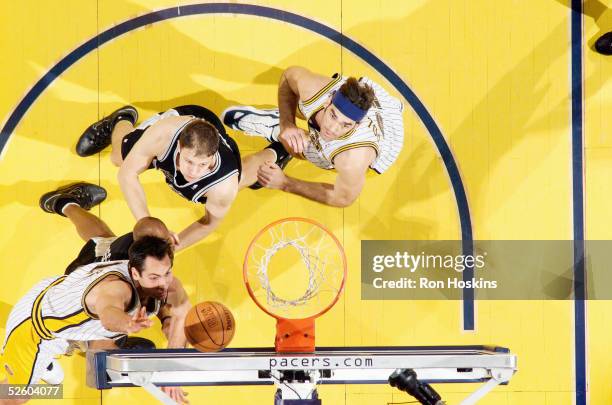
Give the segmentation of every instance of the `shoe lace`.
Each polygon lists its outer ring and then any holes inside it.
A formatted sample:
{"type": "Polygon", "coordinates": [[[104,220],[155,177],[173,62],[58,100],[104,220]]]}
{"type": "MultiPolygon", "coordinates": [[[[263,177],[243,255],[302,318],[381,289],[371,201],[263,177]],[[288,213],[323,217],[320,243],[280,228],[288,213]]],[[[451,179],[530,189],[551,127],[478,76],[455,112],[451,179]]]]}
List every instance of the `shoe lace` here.
{"type": "Polygon", "coordinates": [[[111,119],[103,119],[98,123],[93,126],[94,131],[93,140],[94,145],[99,146],[104,146],[108,141],[108,139],[112,131],[111,119]]]}
{"type": "Polygon", "coordinates": [[[72,196],[79,201],[91,201],[92,197],[90,193],[83,187],[77,187],[71,191],[72,196]]]}

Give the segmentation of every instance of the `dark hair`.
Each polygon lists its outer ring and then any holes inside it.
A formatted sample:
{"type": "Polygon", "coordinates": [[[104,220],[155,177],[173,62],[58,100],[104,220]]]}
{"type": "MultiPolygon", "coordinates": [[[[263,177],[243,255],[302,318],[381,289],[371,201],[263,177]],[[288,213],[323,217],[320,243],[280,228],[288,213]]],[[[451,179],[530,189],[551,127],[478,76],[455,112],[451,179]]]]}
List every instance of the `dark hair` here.
{"type": "Polygon", "coordinates": [[[374,102],[375,97],[374,90],[367,84],[361,83],[354,77],[349,77],[343,85],[338,90],[353,104],[364,111],[368,111],[374,102]]]}
{"type": "Polygon", "coordinates": [[[179,136],[179,140],[181,147],[192,149],[194,149],[197,156],[203,155],[206,156],[211,156],[216,153],[219,147],[219,135],[215,126],[208,122],[202,119],[195,119],[190,122],[184,127],[179,136]]]}
{"type": "Polygon", "coordinates": [[[144,269],[144,263],[147,257],[152,257],[158,260],[163,260],[167,255],[170,259],[171,263],[173,262],[173,253],[172,248],[169,242],[163,239],[153,236],[145,236],[133,243],[128,250],[129,266],[130,270],[134,266],[140,275],[144,269]]]}

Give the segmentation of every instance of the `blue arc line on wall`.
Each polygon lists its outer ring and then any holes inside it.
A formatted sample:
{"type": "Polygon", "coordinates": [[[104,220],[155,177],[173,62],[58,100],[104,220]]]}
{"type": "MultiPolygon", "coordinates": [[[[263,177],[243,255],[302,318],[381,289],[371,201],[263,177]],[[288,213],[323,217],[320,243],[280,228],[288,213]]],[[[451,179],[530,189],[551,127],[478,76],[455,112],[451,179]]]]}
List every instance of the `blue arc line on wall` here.
{"type": "MultiPolygon", "coordinates": [[[[37,82],[16,107],[0,132],[0,154],[3,152],[12,133],[31,105],[53,81],[77,61],[100,46],[111,40],[140,27],[169,19],[200,14],[240,14],[264,17],[299,26],[319,34],[337,43],[347,49],[366,62],[388,80],[408,102],[419,117],[430,134],[443,161],[453,188],[459,214],[464,255],[473,255],[473,237],[470,213],[464,186],[453,155],[436,122],[421,101],[402,79],[387,65],[375,55],[358,43],[332,28],[303,16],[274,8],[245,4],[217,3],[207,3],[174,7],[149,13],[124,22],[105,31],[81,45],[57,63],[37,82]]],[[[463,306],[463,330],[474,330],[474,293],[472,289],[464,289],[463,306]]],[[[466,269],[463,273],[463,278],[469,281],[473,276],[473,269],[466,269]]]]}

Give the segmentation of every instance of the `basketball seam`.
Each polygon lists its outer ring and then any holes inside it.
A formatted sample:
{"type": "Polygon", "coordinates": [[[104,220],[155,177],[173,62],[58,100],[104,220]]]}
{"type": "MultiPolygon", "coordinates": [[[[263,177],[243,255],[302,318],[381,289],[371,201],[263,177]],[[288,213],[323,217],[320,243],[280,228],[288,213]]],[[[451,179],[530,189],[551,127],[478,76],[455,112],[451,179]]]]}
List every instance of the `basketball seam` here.
{"type": "MultiPolygon", "coordinates": [[[[216,342],[214,340],[207,329],[206,323],[203,321],[198,310],[196,305],[196,315],[197,315],[200,322],[203,327],[204,330],[208,336],[211,342],[212,342],[216,345],[221,346],[216,342]]],[[[213,307],[214,309],[214,304],[213,307]]]]}
{"type": "Polygon", "coordinates": [[[220,346],[223,346],[223,343],[225,343],[225,333],[226,325],[224,325],[224,319],[219,312],[216,304],[214,304],[212,305],[220,320],[222,328],[222,342],[220,346]]]}
{"type": "Polygon", "coordinates": [[[195,343],[196,341],[191,335],[188,331],[188,328],[185,328],[185,334],[188,339],[188,340],[192,345],[192,346],[196,347],[200,345],[195,343]]]}
{"type": "MultiPolygon", "coordinates": [[[[215,350],[215,348],[211,347],[209,347],[200,343],[192,343],[192,345],[195,348],[200,351],[215,350]]],[[[185,331],[186,336],[194,342],[197,342],[197,340],[193,338],[193,337],[189,332],[185,331]]]]}

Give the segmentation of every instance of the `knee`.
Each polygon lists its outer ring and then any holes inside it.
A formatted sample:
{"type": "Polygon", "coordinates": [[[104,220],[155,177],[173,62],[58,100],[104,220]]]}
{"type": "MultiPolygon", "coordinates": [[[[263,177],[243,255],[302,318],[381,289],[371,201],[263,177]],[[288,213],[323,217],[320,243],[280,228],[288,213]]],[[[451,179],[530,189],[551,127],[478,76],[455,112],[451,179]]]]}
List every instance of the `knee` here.
{"type": "Polygon", "coordinates": [[[120,167],[123,161],[122,157],[117,153],[111,153],[110,158],[111,163],[116,167],[120,167]]]}

